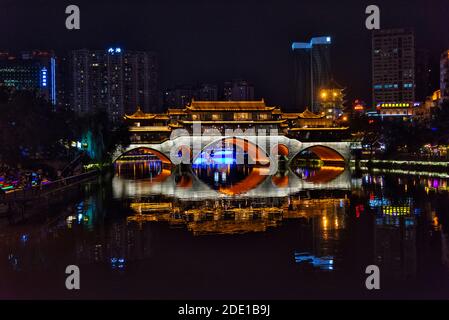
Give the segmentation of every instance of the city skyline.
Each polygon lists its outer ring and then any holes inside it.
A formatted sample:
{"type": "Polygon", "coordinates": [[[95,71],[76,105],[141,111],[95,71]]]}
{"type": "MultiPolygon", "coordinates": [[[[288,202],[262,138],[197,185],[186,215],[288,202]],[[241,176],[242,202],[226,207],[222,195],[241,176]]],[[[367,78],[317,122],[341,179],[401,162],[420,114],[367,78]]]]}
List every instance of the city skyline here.
{"type": "Polygon", "coordinates": [[[0,299],[72,299],[79,300],[138,299],[164,308],[165,318],[224,316],[228,318],[279,315],[279,310],[298,312],[297,300],[373,300],[448,299],[449,288],[449,0],[341,0],[148,0],[78,0],[0,0],[0,239],[0,299]],[[217,299],[232,299],[225,302],[214,308],[217,299]],[[284,298],[289,305],[276,306],[284,298]]]}
{"type": "MultiPolygon", "coordinates": [[[[188,4],[180,4],[184,10],[174,12],[171,18],[164,19],[170,11],[167,4],[157,1],[150,4],[132,3],[124,11],[124,4],[117,4],[106,14],[101,14],[102,3],[90,4],[83,1],[78,2],[81,12],[81,30],[69,31],[64,28],[66,2],[58,2],[27,6],[28,10],[19,13],[13,4],[6,2],[0,17],[1,31],[13,27],[17,36],[13,37],[5,32],[0,39],[0,48],[13,50],[38,49],[53,49],[58,53],[82,48],[103,49],[112,46],[120,46],[127,50],[156,51],[160,59],[160,88],[169,88],[178,85],[200,82],[211,83],[222,83],[230,79],[245,79],[254,83],[257,97],[284,106],[288,110],[294,110],[293,81],[293,58],[291,50],[291,42],[324,34],[331,36],[333,41],[332,55],[335,80],[348,88],[348,101],[357,98],[367,101],[371,101],[371,32],[364,27],[366,0],[349,7],[339,16],[331,13],[340,5],[328,2],[312,3],[289,3],[284,8],[265,1],[256,5],[251,0],[242,4],[218,1],[212,4],[196,0],[188,4]],[[7,16],[21,17],[37,27],[33,33],[11,20],[7,16]],[[48,15],[49,19],[41,20],[40,15],[48,15]],[[314,20],[314,12],[322,18],[314,20]],[[338,23],[343,18],[346,24],[338,23]]],[[[445,15],[449,15],[447,6],[441,1],[434,2],[430,5],[422,2],[390,3],[380,0],[379,5],[382,11],[381,28],[410,27],[415,28],[416,48],[428,48],[433,67],[437,68],[440,56],[448,42],[445,35],[434,31],[443,28],[445,15]]]]}

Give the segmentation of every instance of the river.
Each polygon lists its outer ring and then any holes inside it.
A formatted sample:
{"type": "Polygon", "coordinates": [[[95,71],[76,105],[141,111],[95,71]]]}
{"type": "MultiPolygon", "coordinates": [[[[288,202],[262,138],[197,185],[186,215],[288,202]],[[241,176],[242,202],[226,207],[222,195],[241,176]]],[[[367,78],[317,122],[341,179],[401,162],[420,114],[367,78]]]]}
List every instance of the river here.
{"type": "Polygon", "coordinates": [[[0,298],[59,298],[92,299],[96,298],[183,299],[345,299],[364,298],[368,299],[449,298],[449,181],[443,178],[391,173],[356,173],[347,168],[334,166],[288,169],[271,177],[265,167],[251,167],[228,164],[169,170],[157,162],[149,161],[120,167],[113,178],[89,183],[83,186],[83,196],[38,212],[26,221],[16,224],[3,223],[0,229],[0,298]],[[77,265],[80,269],[82,289],[69,291],[65,287],[67,265],[77,265]],[[374,264],[380,269],[380,290],[367,290],[365,268],[374,264]]]}

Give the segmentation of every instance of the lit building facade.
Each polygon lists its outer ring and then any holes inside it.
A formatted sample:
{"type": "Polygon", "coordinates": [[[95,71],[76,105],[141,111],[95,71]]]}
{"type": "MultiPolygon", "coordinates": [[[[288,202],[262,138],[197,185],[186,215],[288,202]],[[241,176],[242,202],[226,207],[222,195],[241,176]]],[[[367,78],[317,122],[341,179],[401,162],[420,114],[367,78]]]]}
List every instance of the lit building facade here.
{"type": "Polygon", "coordinates": [[[345,101],[345,97],[344,88],[342,87],[334,81],[331,81],[328,85],[320,88],[319,96],[320,110],[325,113],[326,118],[335,120],[341,117],[343,114],[344,105],[345,101]]]}
{"type": "Polygon", "coordinates": [[[413,103],[415,100],[415,47],[414,34],[411,29],[382,29],[373,31],[372,42],[372,64],[373,106],[375,107],[383,103],[413,103]]]}
{"type": "Polygon", "coordinates": [[[318,134],[317,138],[323,139],[323,134],[327,136],[340,136],[348,133],[348,127],[326,117],[324,113],[316,114],[308,110],[301,113],[283,113],[279,107],[267,106],[264,100],[248,101],[197,101],[193,99],[185,108],[169,108],[166,113],[156,114],[143,112],[139,107],[133,114],[123,116],[131,133],[131,142],[136,143],[149,143],[163,142],[169,138],[173,130],[183,128],[192,134],[194,124],[201,124],[202,132],[212,129],[217,130],[222,134],[226,134],[226,129],[239,129],[244,132],[249,129],[262,130],[269,134],[275,129],[280,135],[286,135],[305,140],[318,134]]]}
{"type": "Polygon", "coordinates": [[[309,43],[295,42],[291,45],[294,53],[294,61],[295,101],[296,107],[300,110],[305,110],[308,106],[314,112],[321,112],[319,97],[320,88],[328,86],[332,78],[330,53],[331,43],[331,37],[327,36],[323,37],[313,37],[309,43]]]}
{"type": "Polygon", "coordinates": [[[57,105],[56,71],[56,58],[53,52],[49,51],[31,51],[27,52],[23,52],[19,55],[14,55],[7,53],[0,53],[0,84],[19,90],[30,90],[36,92],[54,105],[57,105]]]}
{"type": "Polygon", "coordinates": [[[440,88],[441,100],[449,100],[449,50],[447,50],[441,55],[440,64],[440,88]]]}
{"type": "Polygon", "coordinates": [[[80,114],[89,113],[101,108],[106,109],[111,119],[118,120],[126,113],[134,111],[136,105],[140,105],[147,112],[158,111],[159,99],[157,86],[158,80],[158,67],[156,54],[149,52],[127,51],[120,48],[108,48],[110,49],[93,51],[85,49],[78,50],[71,52],[71,64],[73,92],[73,109],[80,114]]]}

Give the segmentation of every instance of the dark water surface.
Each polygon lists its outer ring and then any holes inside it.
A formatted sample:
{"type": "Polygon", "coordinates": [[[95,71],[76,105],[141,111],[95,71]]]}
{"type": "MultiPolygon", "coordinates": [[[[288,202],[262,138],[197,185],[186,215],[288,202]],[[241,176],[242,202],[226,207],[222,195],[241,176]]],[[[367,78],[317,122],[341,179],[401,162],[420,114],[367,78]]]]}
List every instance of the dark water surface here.
{"type": "Polygon", "coordinates": [[[38,212],[24,222],[12,224],[3,219],[0,229],[0,298],[130,298],[185,299],[243,298],[252,299],[387,298],[449,298],[449,208],[448,179],[388,174],[353,174],[347,169],[329,166],[316,170],[302,168],[267,177],[265,167],[247,168],[224,164],[206,167],[194,167],[190,172],[176,173],[156,165],[138,165],[137,169],[121,168],[121,175],[109,180],[85,185],[82,198],[38,212]],[[381,291],[368,291],[365,287],[365,267],[372,264],[378,265],[381,273],[381,291]],[[81,272],[81,291],[69,291],[65,289],[66,265],[79,265],[81,272]]]}

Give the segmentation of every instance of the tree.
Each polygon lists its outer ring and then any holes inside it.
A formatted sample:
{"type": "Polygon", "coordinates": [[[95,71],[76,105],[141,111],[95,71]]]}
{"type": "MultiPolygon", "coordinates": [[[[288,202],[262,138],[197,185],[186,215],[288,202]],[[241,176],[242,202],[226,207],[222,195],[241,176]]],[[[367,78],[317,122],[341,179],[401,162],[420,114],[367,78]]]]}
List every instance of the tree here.
{"type": "Polygon", "coordinates": [[[69,130],[64,120],[67,116],[66,111],[55,112],[52,105],[32,92],[24,91],[10,91],[5,88],[1,88],[0,93],[0,129],[1,133],[0,142],[0,155],[3,160],[11,164],[21,163],[32,158],[41,157],[50,151],[56,152],[55,157],[58,156],[62,146],[60,141],[66,138],[69,130]]]}

